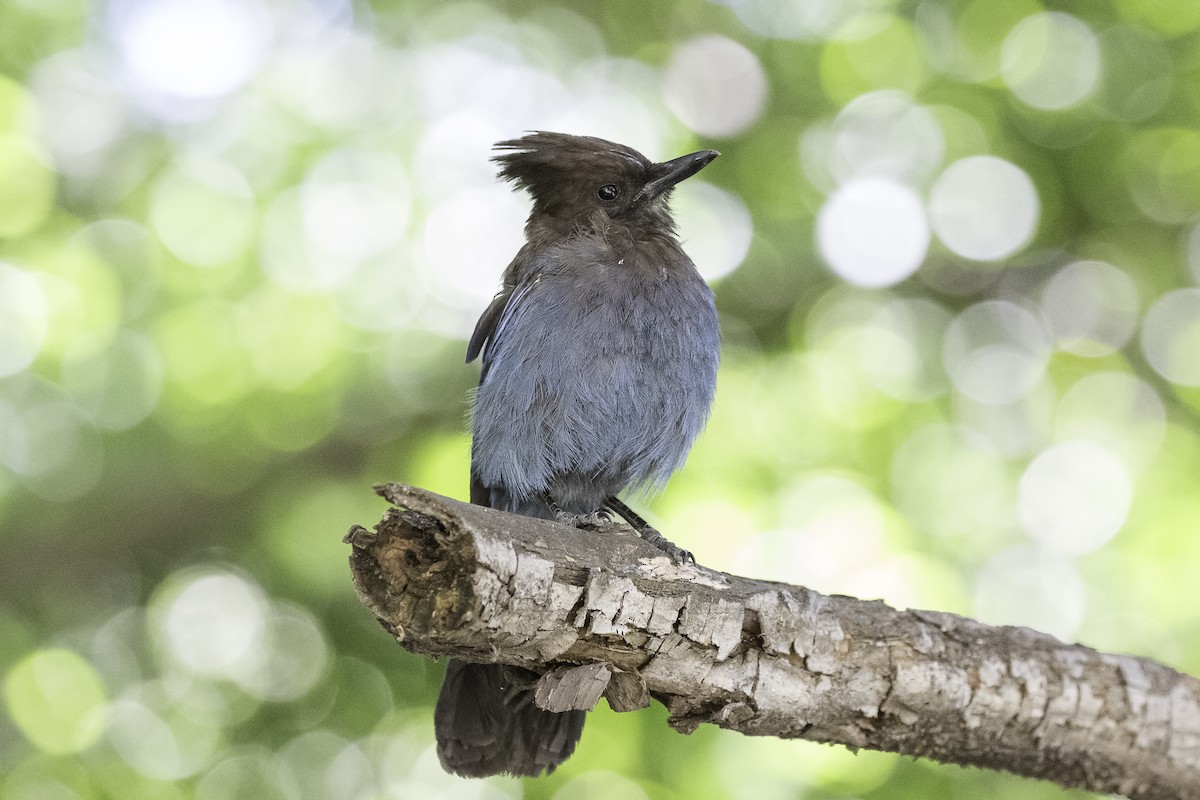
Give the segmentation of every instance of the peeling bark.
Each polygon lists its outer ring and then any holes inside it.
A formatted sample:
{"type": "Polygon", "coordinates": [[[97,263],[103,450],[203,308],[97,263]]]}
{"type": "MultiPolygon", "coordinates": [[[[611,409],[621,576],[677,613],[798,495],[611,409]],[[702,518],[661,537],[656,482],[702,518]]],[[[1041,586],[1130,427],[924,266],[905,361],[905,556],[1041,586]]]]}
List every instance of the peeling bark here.
{"type": "Polygon", "coordinates": [[[473,506],[397,483],[376,488],[393,505],[373,533],[357,525],[348,535],[354,579],[361,600],[404,647],[415,652],[510,665],[537,673],[536,702],[552,710],[593,707],[602,695],[616,711],[645,707],[651,694],[669,708],[671,726],[684,734],[707,722],[747,734],[808,739],[997,769],[1075,787],[1141,798],[1200,798],[1200,681],[1148,659],[1102,653],[1025,628],[990,626],[948,613],[894,609],[881,602],[821,595],[801,587],[742,578],[691,565],[676,565],[623,525],[597,533],[473,506]]]}

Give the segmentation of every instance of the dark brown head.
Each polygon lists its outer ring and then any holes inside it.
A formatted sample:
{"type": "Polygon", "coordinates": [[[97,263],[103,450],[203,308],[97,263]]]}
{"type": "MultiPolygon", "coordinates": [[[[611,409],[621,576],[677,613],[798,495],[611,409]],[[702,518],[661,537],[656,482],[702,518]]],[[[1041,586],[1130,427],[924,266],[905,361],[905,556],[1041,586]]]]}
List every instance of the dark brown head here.
{"type": "Polygon", "coordinates": [[[526,231],[531,235],[542,230],[563,234],[609,224],[624,225],[640,236],[654,234],[671,235],[675,228],[666,202],[674,185],[699,171],[719,154],[713,150],[704,150],[661,163],[654,163],[632,148],[598,138],[547,132],[535,132],[521,138],[499,142],[494,147],[502,153],[492,158],[500,165],[499,176],[530,192],[534,203],[526,231]]]}

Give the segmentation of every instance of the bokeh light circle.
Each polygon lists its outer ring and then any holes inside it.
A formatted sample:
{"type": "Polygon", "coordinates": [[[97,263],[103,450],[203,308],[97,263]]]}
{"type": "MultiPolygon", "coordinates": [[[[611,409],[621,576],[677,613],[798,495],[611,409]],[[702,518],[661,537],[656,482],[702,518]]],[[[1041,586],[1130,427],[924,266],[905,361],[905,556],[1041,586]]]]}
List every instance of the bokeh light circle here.
{"type": "Polygon", "coordinates": [[[833,474],[814,474],[785,488],[781,494],[782,518],[788,521],[788,527],[758,533],[737,551],[732,569],[740,574],[763,575],[765,579],[798,583],[824,591],[842,585],[848,593],[863,590],[879,593],[881,588],[867,589],[874,566],[886,557],[885,541],[888,522],[886,506],[863,485],[847,477],[833,474]],[[821,546],[832,539],[846,543],[846,548],[832,549],[821,546]]]}
{"type": "Polygon", "coordinates": [[[1038,195],[1030,176],[1014,164],[993,156],[972,156],[954,162],[938,178],[932,189],[930,199],[930,218],[933,229],[943,243],[956,254],[977,261],[999,260],[1015,253],[1031,239],[1036,228],[1040,211],[1038,195]]]}
{"type": "Polygon", "coordinates": [[[1095,550],[1114,536],[1124,523],[1131,507],[1133,492],[1131,475],[1122,460],[1106,447],[1091,441],[1072,441],[1054,445],[1040,453],[1030,464],[1021,478],[1018,489],[1018,516],[1025,530],[1044,547],[1072,557],[1095,550]]]}
{"type": "Polygon", "coordinates": [[[398,159],[389,154],[363,149],[342,148],[325,155],[307,174],[301,189],[300,204],[305,236],[314,261],[327,258],[356,264],[394,249],[403,238],[407,227],[410,202],[407,177],[398,159]]]}
{"type": "Polygon", "coordinates": [[[250,79],[265,57],[272,35],[269,16],[258,0],[158,0],[151,2],[136,0],[117,0],[109,4],[109,30],[124,64],[135,84],[150,92],[196,99],[218,97],[229,93],[250,79]]]}
{"type": "Polygon", "coordinates": [[[222,571],[205,571],[169,582],[167,593],[170,597],[162,611],[161,620],[161,635],[171,657],[197,674],[229,677],[236,673],[238,663],[250,657],[260,645],[267,622],[268,609],[265,595],[257,585],[234,573],[222,571]]]}
{"type": "Polygon", "coordinates": [[[28,234],[38,228],[46,219],[54,207],[57,177],[51,157],[38,142],[24,136],[4,134],[0,127],[0,188],[0,238],[15,238],[28,234]]]}
{"type": "Polygon", "coordinates": [[[154,187],[150,210],[150,219],[157,235],[175,256],[191,264],[208,267],[225,263],[243,255],[250,244],[257,220],[253,191],[244,176],[231,166],[215,159],[195,156],[181,162],[160,176],[154,187]]]}
{"type": "Polygon", "coordinates": [[[1087,374],[1070,386],[1061,396],[1055,413],[1054,432],[1059,440],[1087,440],[1099,443],[1121,458],[1132,471],[1151,465],[1160,452],[1166,432],[1166,409],[1162,398],[1148,383],[1125,372],[1109,370],[1087,374]]]}
{"type": "Polygon", "coordinates": [[[37,280],[27,272],[9,264],[0,263],[0,378],[23,370],[33,362],[42,348],[47,335],[48,315],[46,300],[37,280]]]}
{"type": "Polygon", "coordinates": [[[1180,126],[1140,130],[1134,133],[1120,155],[1120,162],[1127,189],[1138,209],[1150,219],[1163,224],[1182,224],[1193,220],[1200,211],[1200,132],[1193,128],[1180,126]]]}
{"type": "Polygon", "coordinates": [[[265,621],[263,639],[250,658],[234,677],[239,685],[254,696],[273,702],[285,702],[297,700],[308,692],[324,674],[329,661],[330,652],[320,625],[311,612],[294,604],[274,603],[265,621]]]}
{"type": "Polygon", "coordinates": [[[1012,482],[1003,455],[982,436],[963,426],[935,423],[919,428],[896,448],[890,467],[892,493],[899,508],[918,528],[940,539],[947,545],[963,551],[974,551],[1005,533],[1012,521],[1012,482]]]}
{"type": "Polygon", "coordinates": [[[926,180],[943,159],[945,139],[940,125],[928,109],[915,103],[909,95],[896,90],[884,90],[861,95],[845,106],[838,114],[833,123],[833,173],[838,180],[845,180],[863,174],[886,175],[911,185],[926,180]]]}
{"type": "Polygon", "coordinates": [[[25,384],[7,385],[8,392],[0,392],[0,465],[19,477],[23,485],[33,491],[61,502],[81,495],[92,489],[100,478],[103,465],[103,446],[97,433],[85,420],[78,407],[59,386],[38,377],[25,384]]]}
{"type": "Polygon", "coordinates": [[[848,21],[874,5],[868,0],[810,0],[800,3],[782,3],[777,0],[723,0],[723,4],[729,6],[745,26],[759,35],[784,39],[808,40],[830,36],[848,21]]]}
{"type": "Polygon", "coordinates": [[[1154,370],[1171,382],[1187,386],[1200,386],[1200,289],[1189,288],[1171,291],[1159,298],[1148,310],[1142,325],[1141,340],[1142,352],[1154,370]]]}
{"type": "Polygon", "coordinates": [[[828,199],[819,213],[817,221],[817,243],[822,256],[833,272],[850,283],[868,287],[890,286],[912,275],[920,266],[926,254],[930,236],[923,206],[913,189],[891,179],[880,177],[865,177],[847,182],[828,199]]]}
{"type": "Polygon", "coordinates": [[[147,417],[157,405],[162,389],[163,372],[160,355],[151,339],[131,331],[121,331],[107,349],[98,352],[78,351],[71,353],[63,366],[63,385],[97,427],[110,430],[124,430],[132,427],[147,417]]]}
{"type": "Polygon", "coordinates": [[[1042,315],[1057,346],[1064,350],[1083,356],[1097,357],[1109,354],[1129,341],[1136,327],[1139,308],[1139,294],[1133,279],[1124,271],[1108,263],[1097,261],[1079,261],[1060,269],[1047,283],[1041,295],[1042,315]]]}
{"type": "Polygon", "coordinates": [[[113,749],[128,766],[142,775],[158,781],[176,781],[199,772],[212,757],[219,744],[217,728],[206,725],[171,720],[170,708],[160,700],[152,702],[155,686],[135,687],[111,705],[106,736],[113,749]]]}
{"type": "Polygon", "coordinates": [[[745,131],[757,122],[764,110],[768,91],[767,79],[756,55],[737,42],[721,36],[712,35],[699,37],[681,45],[673,55],[667,67],[665,88],[667,105],[689,128],[702,135],[718,138],[733,137],[745,131]]]}
{"type": "Polygon", "coordinates": [[[523,243],[522,229],[527,211],[526,201],[502,185],[494,184],[460,190],[434,207],[426,219],[423,234],[422,271],[430,282],[437,298],[445,306],[467,308],[477,311],[486,306],[499,287],[503,263],[520,249],[523,243]],[[466,227],[461,223],[466,218],[475,223],[466,227]]]}
{"type": "Polygon", "coordinates": [[[360,262],[334,256],[317,247],[311,246],[310,237],[296,234],[304,230],[306,206],[301,189],[291,189],[277,194],[264,215],[259,246],[261,265],[267,275],[281,287],[298,292],[312,292],[335,287],[344,284],[356,274],[360,262]]]}
{"type": "Polygon", "coordinates": [[[36,651],[24,657],[10,668],[4,678],[4,700],[10,719],[26,738],[43,752],[54,756],[76,753],[89,747],[99,739],[104,731],[107,702],[104,687],[93,665],[74,651],[60,648],[50,648],[36,651]]]}
{"type": "Polygon", "coordinates": [[[1027,105],[1044,110],[1060,110],[1076,105],[1086,99],[1096,88],[1100,74],[1100,50],[1097,37],[1085,23],[1073,16],[1059,12],[1045,12],[1031,15],[1022,20],[1008,34],[1001,49],[1002,75],[1015,96],[1027,105]]]}
{"type": "Polygon", "coordinates": [[[649,800],[650,796],[639,784],[625,776],[608,770],[591,770],[568,780],[551,796],[551,800],[606,800],[617,797],[627,800],[649,800]]]}
{"type": "Polygon", "coordinates": [[[680,237],[702,276],[709,281],[719,279],[736,269],[747,256],[753,236],[753,223],[749,212],[740,198],[728,191],[708,183],[694,180],[688,182],[671,201],[678,222],[680,237]]]}
{"type": "Polygon", "coordinates": [[[1161,37],[1141,26],[1124,24],[1109,27],[1101,32],[1098,38],[1103,73],[1093,101],[1114,117],[1129,121],[1143,120],[1158,112],[1170,99],[1175,78],[1170,51],[1161,37]]]}
{"type": "Polygon", "coordinates": [[[1043,376],[1048,359],[1048,344],[1038,318],[1027,309],[1009,301],[992,300],[976,304],[964,310],[946,329],[943,357],[948,372],[958,391],[977,402],[996,405],[1011,403],[1021,399],[1043,376]]]}

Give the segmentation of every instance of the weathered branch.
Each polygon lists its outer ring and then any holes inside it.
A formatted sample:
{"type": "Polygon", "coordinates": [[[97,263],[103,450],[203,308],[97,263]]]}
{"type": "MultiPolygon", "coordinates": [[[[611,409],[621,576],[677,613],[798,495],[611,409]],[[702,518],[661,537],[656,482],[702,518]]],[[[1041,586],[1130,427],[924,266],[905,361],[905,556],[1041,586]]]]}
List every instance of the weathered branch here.
{"type": "Polygon", "coordinates": [[[508,664],[536,671],[538,704],[553,710],[591,707],[603,693],[616,711],[643,707],[651,694],[668,706],[672,728],[687,733],[706,721],[747,734],[803,738],[979,766],[1135,798],[1200,798],[1200,681],[1148,659],[1099,653],[1026,628],[990,626],[947,613],[893,609],[881,602],[822,595],[800,587],[736,577],[700,567],[675,565],[623,526],[597,533],[473,506],[408,486],[389,484],[376,489],[394,505],[372,533],[357,525],[346,538],[353,546],[351,564],[360,598],[402,645],[415,652],[508,664]]]}

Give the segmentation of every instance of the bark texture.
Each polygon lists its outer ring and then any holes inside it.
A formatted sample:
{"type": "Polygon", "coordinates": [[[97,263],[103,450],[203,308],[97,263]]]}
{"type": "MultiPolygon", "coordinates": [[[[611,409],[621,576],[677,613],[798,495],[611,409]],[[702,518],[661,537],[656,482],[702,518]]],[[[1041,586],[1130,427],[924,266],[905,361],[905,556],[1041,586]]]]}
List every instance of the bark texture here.
{"type": "Polygon", "coordinates": [[[403,485],[387,483],[376,490],[394,505],[372,532],[356,525],[349,533],[352,572],[360,598],[404,647],[415,652],[509,665],[535,673],[537,702],[552,711],[593,707],[602,695],[618,711],[642,709],[653,695],[668,707],[671,727],[686,734],[705,722],[753,735],[801,738],[979,766],[1131,798],[1200,798],[1200,681],[1148,659],[1097,652],[1026,628],[990,626],[948,613],[894,609],[881,602],[823,595],[795,586],[743,578],[692,565],[676,565],[623,525],[596,532],[494,511],[403,485]]]}

